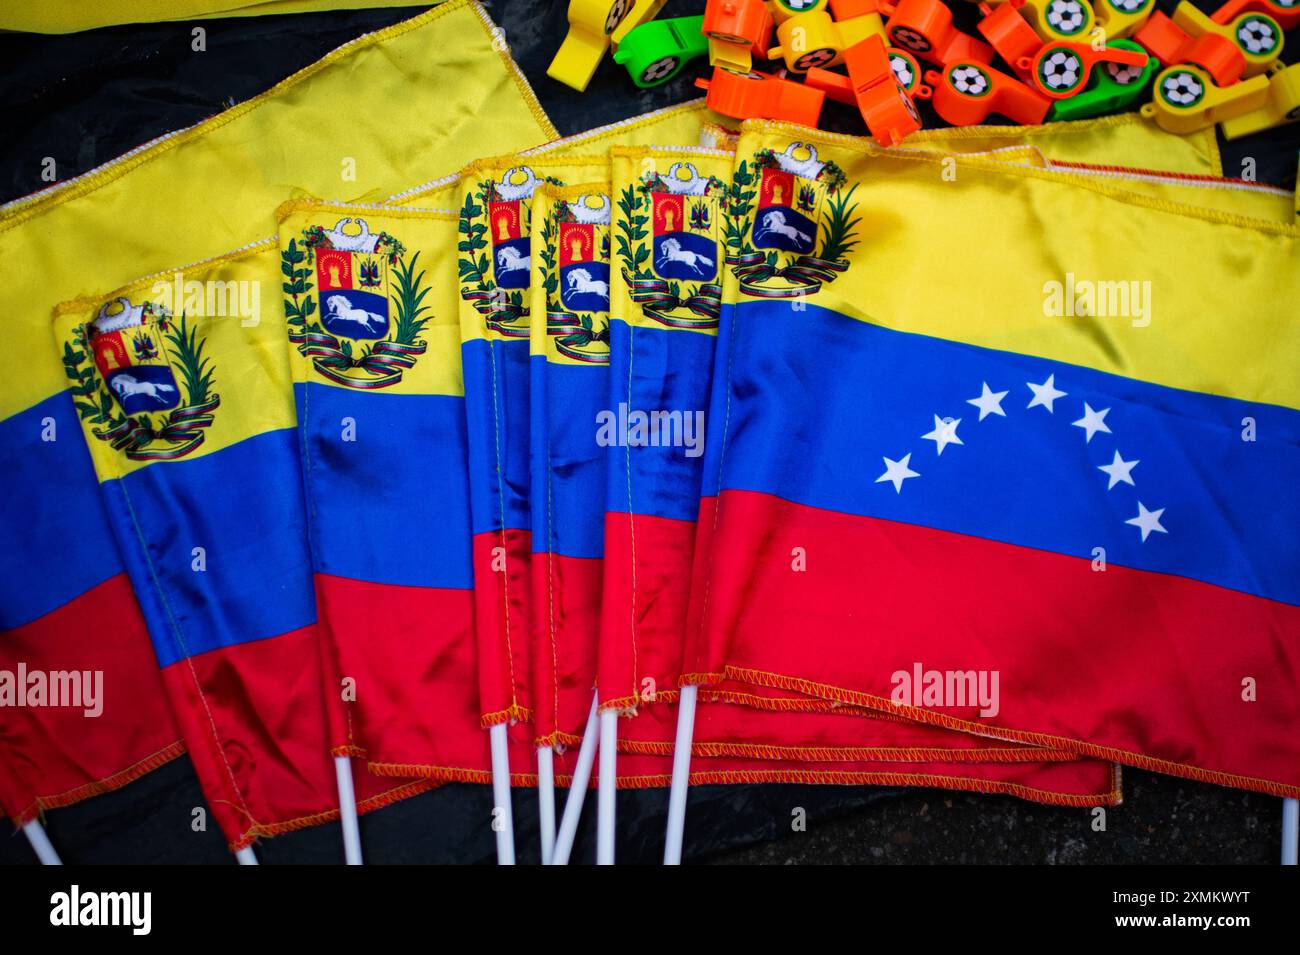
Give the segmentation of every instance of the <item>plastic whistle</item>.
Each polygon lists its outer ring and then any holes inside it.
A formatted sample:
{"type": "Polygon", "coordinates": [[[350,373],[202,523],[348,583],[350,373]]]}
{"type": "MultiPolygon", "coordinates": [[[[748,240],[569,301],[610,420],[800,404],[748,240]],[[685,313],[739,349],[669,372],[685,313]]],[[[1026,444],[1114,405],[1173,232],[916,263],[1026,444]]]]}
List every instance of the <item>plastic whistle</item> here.
{"type": "Polygon", "coordinates": [[[1043,40],[1014,6],[1008,3],[993,8],[986,2],[981,2],[979,8],[984,17],[976,27],[1001,58],[1013,68],[1022,79],[1028,81],[1030,77],[1029,71],[1018,66],[1022,61],[1031,60],[1043,47],[1043,40]]]}
{"type": "Polygon", "coordinates": [[[909,51],[933,65],[942,66],[957,62],[991,64],[994,54],[993,48],[982,41],[959,31],[953,25],[952,11],[939,0],[900,0],[895,6],[883,2],[880,9],[887,15],[886,30],[891,45],[909,51]]]}
{"type": "Polygon", "coordinates": [[[1098,24],[1104,29],[1107,42],[1121,38],[1129,38],[1146,23],[1155,9],[1155,0],[1096,0],[1095,13],[1098,24]]]}
{"type": "Polygon", "coordinates": [[[652,18],[663,6],[666,0],[570,0],[568,11],[569,28],[565,38],[547,70],[548,76],[579,91],[585,90],[600,62],[612,43],[617,44],[634,27],[652,18]]]}
{"type": "Polygon", "coordinates": [[[1050,121],[1066,121],[1088,118],[1123,109],[1138,99],[1160,66],[1156,59],[1148,55],[1131,39],[1117,39],[1110,44],[1114,48],[1135,51],[1143,55],[1146,64],[1141,67],[1103,61],[1100,68],[1093,71],[1088,85],[1074,96],[1054,102],[1048,115],[1050,121]]]}
{"type": "MultiPolygon", "coordinates": [[[[776,24],[778,25],[794,17],[805,13],[826,11],[831,7],[830,0],[768,0],[766,5],[776,24]]],[[[840,15],[832,10],[832,14],[837,20],[840,15]]],[[[873,2],[873,0],[857,0],[857,2],[873,2]]]]}
{"type": "Polygon", "coordinates": [[[1096,20],[1095,12],[1088,0],[1008,0],[1018,10],[1044,42],[1064,41],[1086,38],[1091,32],[1096,20]]]}
{"type": "Polygon", "coordinates": [[[664,84],[674,77],[691,61],[707,54],[709,50],[708,40],[702,33],[703,16],[694,16],[650,21],[634,27],[618,46],[613,55],[614,61],[625,67],[635,84],[642,88],[650,88],[664,84]]]}
{"type": "Polygon", "coordinates": [[[1277,0],[1229,0],[1211,15],[1211,19],[1220,24],[1231,23],[1244,13],[1262,13],[1272,17],[1286,31],[1300,24],[1300,4],[1293,0],[1288,0],[1284,3],[1277,0]]]}
{"type": "Polygon", "coordinates": [[[1254,133],[1300,120],[1300,62],[1275,72],[1268,79],[1268,90],[1266,100],[1261,107],[1223,121],[1221,128],[1226,139],[1233,140],[1254,133]]]}
{"type": "Polygon", "coordinates": [[[695,82],[696,86],[707,91],[706,105],[717,113],[739,119],[754,118],[785,121],[808,126],[817,126],[825,96],[821,90],[766,74],[753,73],[744,75],[721,68],[715,68],[711,79],[699,78],[695,82]]]}
{"type": "MultiPolygon", "coordinates": [[[[917,59],[910,52],[891,47],[887,49],[891,69],[899,85],[909,94],[917,98],[929,99],[930,88],[921,82],[923,72],[917,59]]],[[[849,106],[857,105],[853,84],[847,75],[821,68],[811,68],[805,76],[805,85],[822,90],[828,98],[849,106]]]]}
{"type": "Polygon", "coordinates": [[[1090,44],[1073,42],[1054,42],[1046,44],[1032,57],[1023,57],[1017,64],[1018,70],[1028,73],[1036,89],[1050,99],[1059,100],[1069,97],[1082,90],[1087,83],[1095,66],[1099,63],[1114,63],[1142,70],[1151,59],[1145,51],[1111,47],[1095,50],[1090,44]]]}
{"type": "Polygon", "coordinates": [[[1218,23],[1186,0],[1182,0],[1174,11],[1173,22],[1194,38],[1217,34],[1232,42],[1240,51],[1245,61],[1244,77],[1251,77],[1267,72],[1277,61],[1284,45],[1283,29],[1277,20],[1265,13],[1245,12],[1226,24],[1218,23]]]}
{"type": "Polygon", "coordinates": [[[1241,78],[1246,68],[1246,60],[1238,46],[1231,40],[1216,32],[1210,32],[1194,37],[1158,10],[1151,16],[1146,24],[1133,35],[1133,39],[1164,65],[1169,66],[1181,63],[1191,63],[1206,71],[1218,86],[1228,86],[1241,78]]]}
{"type": "Polygon", "coordinates": [[[983,63],[961,62],[947,67],[942,72],[930,70],[925,73],[925,79],[932,89],[931,102],[940,117],[954,126],[970,126],[983,122],[990,113],[998,113],[1021,125],[1037,125],[1042,123],[1052,102],[1032,87],[983,63]]]}
{"type": "Polygon", "coordinates": [[[761,0],[707,0],[702,29],[708,40],[710,65],[742,73],[750,72],[754,55],[766,58],[772,36],[774,21],[771,13],[761,0]]]}
{"type": "Polygon", "coordinates": [[[1156,76],[1153,100],[1142,107],[1142,115],[1153,119],[1166,131],[1178,134],[1192,133],[1229,119],[1248,113],[1264,105],[1268,98],[1269,80],[1267,76],[1257,76],[1223,87],[1215,85],[1209,73],[1195,65],[1185,63],[1168,67],[1156,76]]]}
{"type": "MultiPolygon", "coordinates": [[[[895,146],[923,126],[922,120],[907,90],[899,79],[882,37],[873,36],[845,50],[844,63],[848,71],[847,78],[819,69],[822,80],[835,89],[826,93],[841,101],[856,105],[873,138],[882,146],[895,146]]],[[[814,81],[809,77],[805,85],[811,86],[814,81]]],[[[917,86],[913,72],[913,87],[917,86]]],[[[926,96],[930,91],[922,86],[926,96]]]]}

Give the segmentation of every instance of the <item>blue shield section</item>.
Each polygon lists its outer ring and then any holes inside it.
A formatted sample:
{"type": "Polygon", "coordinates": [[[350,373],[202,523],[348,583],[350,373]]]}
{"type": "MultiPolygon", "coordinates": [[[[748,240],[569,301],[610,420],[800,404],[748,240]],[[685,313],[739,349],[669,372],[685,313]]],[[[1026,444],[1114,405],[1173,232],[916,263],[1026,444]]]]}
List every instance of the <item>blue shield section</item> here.
{"type": "Polygon", "coordinates": [[[656,274],[665,278],[705,282],[712,281],[717,273],[717,244],[710,238],[692,233],[679,231],[656,235],[653,240],[653,267],[656,274]]]}
{"type": "Polygon", "coordinates": [[[567,308],[576,311],[605,312],[609,311],[609,281],[610,271],[607,263],[590,261],[576,263],[560,268],[560,296],[562,304],[567,308]]]}
{"type": "Polygon", "coordinates": [[[753,242],[756,248],[768,248],[805,255],[814,251],[816,236],[816,224],[803,214],[787,206],[775,205],[760,208],[755,217],[752,235],[753,242]]]}
{"type": "Polygon", "coordinates": [[[112,372],[107,376],[106,383],[124,412],[128,415],[165,411],[179,405],[180,393],[170,368],[166,365],[138,365],[112,372]]]}
{"type": "Polygon", "coordinates": [[[497,285],[502,288],[515,289],[526,289],[529,284],[530,260],[530,239],[526,237],[495,244],[493,251],[494,259],[494,273],[497,285]]]}
{"type": "Polygon", "coordinates": [[[320,292],[321,317],[324,328],[332,335],[362,340],[382,339],[388,332],[388,300],[383,296],[371,292],[349,289],[337,289],[320,292]]]}

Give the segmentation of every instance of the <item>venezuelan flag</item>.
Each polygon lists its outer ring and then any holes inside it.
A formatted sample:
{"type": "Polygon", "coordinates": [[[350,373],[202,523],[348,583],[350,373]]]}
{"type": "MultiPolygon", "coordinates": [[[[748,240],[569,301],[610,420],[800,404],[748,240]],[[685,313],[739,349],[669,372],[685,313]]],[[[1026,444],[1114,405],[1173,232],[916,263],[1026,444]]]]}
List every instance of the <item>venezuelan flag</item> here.
{"type": "MultiPolygon", "coordinates": [[[[281,321],[262,319],[263,290],[276,290],[282,277],[276,242],[270,239],[224,257],[144,279],[110,294],[65,303],[56,310],[55,339],[72,387],[74,403],[126,572],[141,603],[157,661],[212,812],[233,847],[330,818],[338,813],[331,756],[350,753],[346,740],[331,732],[330,712],[339,698],[316,623],[289,364],[281,321]]],[[[419,789],[380,787],[363,779],[357,807],[364,811],[419,789]]]]}
{"type": "MultiPolygon", "coordinates": [[[[676,685],[680,677],[704,446],[704,408],[708,401],[726,250],[737,239],[727,203],[733,153],[703,149],[617,148],[611,151],[614,197],[610,331],[609,418],[602,617],[599,653],[601,705],[637,716],[621,731],[620,750],[671,756],[675,715],[676,685]]],[[[762,771],[764,778],[832,782],[858,779],[857,774],[886,771],[892,781],[945,786],[955,779],[987,791],[1038,791],[1048,798],[1108,801],[1118,789],[1108,765],[1085,762],[1060,771],[1048,764],[1077,760],[1072,753],[990,741],[940,728],[876,719],[872,710],[843,706],[785,690],[730,683],[706,690],[697,713],[694,752],[737,771],[762,771]],[[972,767],[979,762],[1021,764],[1005,770],[972,767]]]]}
{"type": "Polygon", "coordinates": [[[0,805],[16,818],[120,785],[182,752],[151,655],[145,624],[133,596],[83,441],[56,439],[79,429],[64,366],[49,346],[48,310],[59,302],[117,287],[141,274],[216,256],[268,230],[269,213],[292,186],[323,193],[348,184],[355,194],[392,192],[423,176],[446,174],[490,148],[522,148],[552,139],[556,133],[506,53],[495,48],[494,28],[478,4],[455,0],[427,13],[354,41],[260,95],[189,129],[167,135],[119,160],[0,209],[0,257],[25,267],[13,269],[0,292],[5,314],[11,316],[9,344],[0,357],[0,472],[4,480],[0,548],[0,663],[6,668],[101,670],[116,699],[89,731],[83,719],[63,709],[9,710],[0,754],[10,766],[17,790],[0,790],[0,805]],[[454,109],[446,91],[451,88],[475,109],[454,109]],[[356,165],[340,167],[337,145],[343,141],[356,165]],[[404,119],[413,114],[454,119],[412,125],[404,119]],[[113,641],[100,638],[103,620],[114,620],[113,641]],[[285,148],[284,129],[296,129],[292,149],[285,148]]]}
{"type": "Polygon", "coordinates": [[[378,773],[483,782],[488,778],[487,750],[479,727],[475,669],[469,489],[466,477],[467,437],[455,289],[456,212],[298,200],[280,207],[280,255],[287,283],[284,305],[293,366],[318,607],[340,674],[352,681],[356,691],[346,708],[350,738],[378,773]]]}
{"type": "Polygon", "coordinates": [[[793,690],[994,738],[1032,743],[1198,779],[1294,797],[1300,789],[1293,730],[1300,712],[1295,637],[1300,628],[1294,484],[1300,476],[1300,396],[1293,373],[1300,346],[1292,308],[1300,288],[1300,235],[1293,224],[1237,213],[1174,199],[1086,173],[956,156],[954,177],[941,176],[943,157],[892,150],[776,124],[754,124],[741,138],[734,181],[742,186],[742,244],[733,252],[720,335],[697,547],[708,548],[691,597],[701,626],[690,638],[687,683],[727,679],[793,690]],[[996,706],[918,691],[930,672],[1001,676],[996,706]],[[807,554],[806,570],[791,572],[793,550],[807,554]]]}

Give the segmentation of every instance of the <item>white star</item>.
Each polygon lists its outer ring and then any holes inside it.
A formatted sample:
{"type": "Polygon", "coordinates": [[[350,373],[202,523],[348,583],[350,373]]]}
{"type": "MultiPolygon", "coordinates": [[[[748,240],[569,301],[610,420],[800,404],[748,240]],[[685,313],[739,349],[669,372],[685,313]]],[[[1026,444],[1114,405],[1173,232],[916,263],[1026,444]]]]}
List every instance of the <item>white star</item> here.
{"type": "Polygon", "coordinates": [[[1161,533],[1167,533],[1166,529],[1160,524],[1160,517],[1164,513],[1165,507],[1149,512],[1139,500],[1139,514],[1124,523],[1140,527],[1144,543],[1151,531],[1157,531],[1161,533]]]}
{"type": "Polygon", "coordinates": [[[1121,482],[1135,486],[1131,473],[1132,469],[1141,461],[1137,460],[1124,461],[1116,449],[1112,464],[1099,466],[1098,468],[1109,475],[1108,490],[1113,488],[1116,484],[1121,482]]]}
{"type": "Polygon", "coordinates": [[[992,392],[985,381],[982,385],[982,393],[978,398],[968,399],[967,403],[974,405],[980,410],[979,420],[982,421],[988,414],[996,414],[1005,417],[1005,413],[1001,407],[1001,400],[1009,393],[1006,391],[992,392]]]}
{"type": "Polygon", "coordinates": [[[904,480],[919,476],[919,473],[909,469],[910,452],[900,460],[896,461],[883,456],[886,467],[886,472],[876,479],[875,483],[890,482],[894,484],[897,493],[901,493],[901,488],[904,480]]]}
{"type": "Polygon", "coordinates": [[[1026,383],[1035,396],[1026,407],[1031,408],[1038,406],[1044,406],[1049,413],[1054,413],[1053,401],[1069,394],[1054,387],[1054,373],[1042,384],[1026,383]]]}
{"type": "Polygon", "coordinates": [[[946,445],[951,444],[962,445],[963,441],[958,436],[956,432],[957,427],[962,419],[942,419],[936,414],[934,418],[934,430],[922,436],[922,439],[934,440],[936,444],[936,454],[941,455],[946,445]]]}
{"type": "Polygon", "coordinates": [[[1112,433],[1110,429],[1105,423],[1104,419],[1110,408],[1094,411],[1086,401],[1084,407],[1084,417],[1071,424],[1085,429],[1086,435],[1086,443],[1090,441],[1096,432],[1112,433]]]}

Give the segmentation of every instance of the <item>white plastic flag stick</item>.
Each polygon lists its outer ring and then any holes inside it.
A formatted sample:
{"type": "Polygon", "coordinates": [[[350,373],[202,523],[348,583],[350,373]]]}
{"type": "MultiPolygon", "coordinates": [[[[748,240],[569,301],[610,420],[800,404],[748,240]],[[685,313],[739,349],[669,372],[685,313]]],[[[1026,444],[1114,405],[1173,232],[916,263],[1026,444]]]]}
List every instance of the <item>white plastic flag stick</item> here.
{"type": "Polygon", "coordinates": [[[509,761],[507,736],[508,728],[505,723],[499,723],[489,728],[491,752],[493,803],[492,825],[496,835],[498,865],[514,865],[515,861],[509,761]]]}
{"type": "Polygon", "coordinates": [[[345,852],[346,865],[363,865],[353,778],[350,757],[344,756],[334,756],[345,852]]]}
{"type": "Polygon", "coordinates": [[[597,865],[613,865],[615,860],[614,840],[615,828],[616,765],[617,726],[618,712],[610,709],[599,713],[599,758],[597,820],[597,865]]]}
{"type": "Polygon", "coordinates": [[[237,861],[239,865],[258,865],[259,863],[254,851],[251,847],[246,847],[241,849],[237,850],[236,855],[237,861]]]}
{"type": "Polygon", "coordinates": [[[686,803],[689,784],[690,765],[697,692],[697,686],[683,686],[680,692],[668,815],[664,856],[664,865],[680,865],[681,859],[686,803]]]}
{"type": "Polygon", "coordinates": [[[539,823],[542,865],[551,865],[556,834],[555,797],[554,778],[553,747],[543,746],[537,750],[538,774],[539,823]]]}
{"type": "Polygon", "coordinates": [[[552,855],[552,865],[567,865],[570,856],[587,791],[598,746],[597,694],[593,693],[593,700],[579,750],[577,761],[552,855]]]}
{"type": "Polygon", "coordinates": [[[1292,798],[1283,799],[1283,814],[1281,864],[1286,865],[1297,865],[1298,843],[1298,829],[1300,829],[1300,802],[1292,798]]]}
{"type": "Polygon", "coordinates": [[[42,865],[62,865],[60,858],[48,838],[41,823],[34,819],[22,825],[23,832],[42,865]]]}

